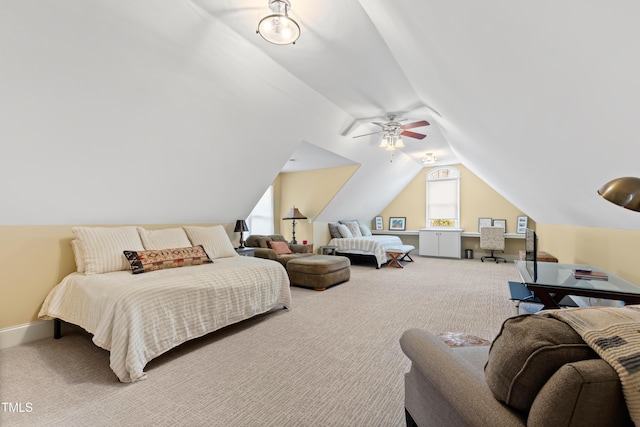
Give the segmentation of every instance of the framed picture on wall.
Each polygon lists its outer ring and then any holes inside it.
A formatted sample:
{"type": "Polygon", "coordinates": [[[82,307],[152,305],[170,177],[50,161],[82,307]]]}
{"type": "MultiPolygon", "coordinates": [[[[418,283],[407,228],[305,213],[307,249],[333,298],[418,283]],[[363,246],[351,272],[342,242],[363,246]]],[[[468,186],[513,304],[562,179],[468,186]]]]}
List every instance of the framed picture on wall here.
{"type": "Polygon", "coordinates": [[[498,227],[502,227],[504,232],[506,233],[506,219],[493,219],[493,226],[498,227]]]}
{"type": "Polygon", "coordinates": [[[375,228],[377,230],[383,230],[383,217],[381,216],[377,216],[374,218],[375,228]]]}
{"type": "Polygon", "coordinates": [[[491,226],[492,224],[492,218],[479,218],[478,221],[478,232],[480,232],[480,230],[482,227],[491,226]]]}
{"type": "Polygon", "coordinates": [[[520,234],[525,234],[526,232],[527,227],[528,223],[528,217],[526,216],[518,216],[517,219],[517,233],[520,234]]]}
{"type": "Polygon", "coordinates": [[[390,217],[389,222],[389,230],[402,231],[404,231],[406,226],[406,217],[390,217]]]}

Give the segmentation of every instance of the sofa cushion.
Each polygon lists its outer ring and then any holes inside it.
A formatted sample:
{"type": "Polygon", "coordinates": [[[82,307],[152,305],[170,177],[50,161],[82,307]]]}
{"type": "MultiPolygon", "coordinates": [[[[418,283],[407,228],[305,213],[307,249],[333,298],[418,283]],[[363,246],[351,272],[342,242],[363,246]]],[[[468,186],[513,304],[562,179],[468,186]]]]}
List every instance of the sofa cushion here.
{"type": "Polygon", "coordinates": [[[507,319],[503,324],[500,332],[493,342],[489,354],[489,358],[485,367],[485,378],[490,389],[497,399],[518,410],[528,412],[538,393],[550,377],[564,364],[587,359],[598,358],[597,354],[590,348],[572,328],[560,320],[542,315],[534,314],[519,316],[507,319]]]}
{"type": "Polygon", "coordinates": [[[289,254],[293,253],[292,252],[288,244],[289,243],[284,242],[271,240],[268,243],[271,249],[275,250],[278,255],[289,254]]]}
{"type": "Polygon", "coordinates": [[[124,251],[125,256],[129,262],[132,273],[137,274],[164,269],[195,265],[199,265],[207,263],[212,263],[212,261],[208,256],[202,245],[198,246],[155,250],[137,251],[124,251]]]}
{"type": "Polygon", "coordinates": [[[269,237],[265,236],[261,237],[259,237],[256,239],[258,244],[258,247],[263,248],[270,248],[269,243],[269,242],[273,240],[269,237]]]}

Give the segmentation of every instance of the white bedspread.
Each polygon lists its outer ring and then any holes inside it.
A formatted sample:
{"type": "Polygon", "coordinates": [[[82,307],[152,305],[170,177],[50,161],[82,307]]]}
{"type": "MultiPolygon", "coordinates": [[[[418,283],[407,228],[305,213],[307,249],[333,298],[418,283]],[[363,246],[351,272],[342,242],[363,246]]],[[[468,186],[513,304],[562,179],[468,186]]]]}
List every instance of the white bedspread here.
{"type": "Polygon", "coordinates": [[[64,278],[48,295],[38,316],[43,319],[57,318],[80,326],[94,335],[93,342],[100,347],[110,351],[110,367],[122,382],[133,382],[145,378],[144,367],[152,359],[184,342],[282,305],[288,308],[291,304],[288,274],[280,263],[257,258],[236,256],[214,260],[214,264],[169,269],[134,275],[128,271],[123,271],[92,275],[73,273],[64,278]]]}
{"type": "Polygon", "coordinates": [[[378,267],[387,262],[386,250],[395,247],[403,245],[402,241],[398,236],[382,235],[376,235],[372,236],[369,236],[353,238],[333,238],[329,243],[330,246],[338,246],[338,252],[356,251],[359,253],[363,252],[375,255],[378,267]]]}

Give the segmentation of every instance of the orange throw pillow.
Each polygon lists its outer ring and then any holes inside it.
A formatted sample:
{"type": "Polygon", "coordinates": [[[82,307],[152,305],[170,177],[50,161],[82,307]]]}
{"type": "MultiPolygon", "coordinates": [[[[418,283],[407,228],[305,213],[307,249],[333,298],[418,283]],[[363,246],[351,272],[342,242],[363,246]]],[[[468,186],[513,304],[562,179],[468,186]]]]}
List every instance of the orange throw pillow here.
{"type": "Polygon", "coordinates": [[[293,253],[290,248],[287,242],[277,241],[268,241],[268,243],[271,248],[271,249],[275,250],[278,255],[287,254],[291,254],[293,253]]]}

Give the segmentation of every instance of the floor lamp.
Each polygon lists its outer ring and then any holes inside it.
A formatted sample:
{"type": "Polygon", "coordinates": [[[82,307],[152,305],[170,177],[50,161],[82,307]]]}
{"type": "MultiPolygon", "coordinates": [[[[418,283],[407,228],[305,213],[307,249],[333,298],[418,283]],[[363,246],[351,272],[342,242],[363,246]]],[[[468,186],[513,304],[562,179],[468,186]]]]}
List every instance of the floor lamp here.
{"type": "Polygon", "coordinates": [[[293,220],[292,229],[292,239],[290,243],[293,244],[297,244],[297,242],[295,236],[295,230],[296,220],[301,219],[307,219],[307,217],[300,212],[294,205],[289,212],[281,219],[286,220],[293,220]]]}

